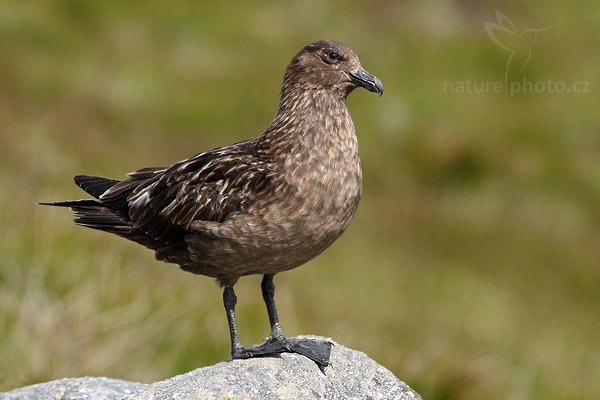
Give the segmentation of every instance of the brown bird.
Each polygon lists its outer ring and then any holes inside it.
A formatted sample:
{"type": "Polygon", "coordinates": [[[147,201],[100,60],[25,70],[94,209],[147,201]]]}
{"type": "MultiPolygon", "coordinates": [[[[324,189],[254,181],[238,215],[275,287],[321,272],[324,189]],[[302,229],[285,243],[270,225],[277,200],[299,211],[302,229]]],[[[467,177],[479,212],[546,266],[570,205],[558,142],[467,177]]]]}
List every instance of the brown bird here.
{"type": "Polygon", "coordinates": [[[215,278],[224,287],[223,296],[231,336],[232,358],[238,359],[292,352],[303,354],[322,366],[328,365],[331,343],[307,339],[287,339],[282,332],[274,301],[273,274],[294,268],[312,259],[333,243],[345,230],[357,208],[361,194],[361,169],[355,128],[345,102],[348,94],[359,86],[382,95],[383,89],[381,81],[363,69],[354,51],[340,42],[324,39],[304,47],[292,60],[285,73],[279,106],[274,119],[258,138],[210,150],[163,168],[144,168],[128,174],[128,179],[122,181],[93,176],[77,175],[74,182],[95,199],[69,201],[41,204],[70,207],[74,214],[76,224],[112,233],[136,242],[154,250],[158,260],[178,264],[183,270],[215,278]],[[236,297],[233,287],[241,276],[264,274],[261,286],[272,330],[264,343],[244,349],[239,340],[235,318],[236,297]]]}

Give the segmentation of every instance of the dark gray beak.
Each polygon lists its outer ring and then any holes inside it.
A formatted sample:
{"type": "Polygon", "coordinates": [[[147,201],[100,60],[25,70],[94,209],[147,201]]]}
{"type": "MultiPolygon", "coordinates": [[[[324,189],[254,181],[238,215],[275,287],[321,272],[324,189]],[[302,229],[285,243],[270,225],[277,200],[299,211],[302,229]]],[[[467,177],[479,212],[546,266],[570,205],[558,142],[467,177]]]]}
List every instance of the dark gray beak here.
{"type": "Polygon", "coordinates": [[[361,67],[359,67],[357,71],[353,72],[347,72],[350,78],[350,81],[355,85],[363,87],[371,92],[375,92],[379,94],[380,97],[383,93],[383,86],[381,81],[361,67]]]}

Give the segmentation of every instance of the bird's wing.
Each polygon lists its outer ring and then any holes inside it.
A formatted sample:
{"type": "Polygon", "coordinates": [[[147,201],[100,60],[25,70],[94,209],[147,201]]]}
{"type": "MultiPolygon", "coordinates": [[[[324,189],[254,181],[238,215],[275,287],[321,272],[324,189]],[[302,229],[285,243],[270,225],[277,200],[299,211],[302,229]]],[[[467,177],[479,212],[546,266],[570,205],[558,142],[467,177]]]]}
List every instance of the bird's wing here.
{"type": "Polygon", "coordinates": [[[222,222],[233,212],[242,210],[249,205],[257,194],[269,189],[272,166],[255,152],[250,142],[241,142],[235,145],[211,150],[175,164],[167,168],[152,168],[144,169],[128,174],[130,178],[114,186],[102,195],[100,199],[104,204],[111,204],[114,209],[121,209],[125,206],[134,227],[144,232],[156,240],[167,240],[171,236],[189,228],[193,221],[200,220],[222,222]]]}

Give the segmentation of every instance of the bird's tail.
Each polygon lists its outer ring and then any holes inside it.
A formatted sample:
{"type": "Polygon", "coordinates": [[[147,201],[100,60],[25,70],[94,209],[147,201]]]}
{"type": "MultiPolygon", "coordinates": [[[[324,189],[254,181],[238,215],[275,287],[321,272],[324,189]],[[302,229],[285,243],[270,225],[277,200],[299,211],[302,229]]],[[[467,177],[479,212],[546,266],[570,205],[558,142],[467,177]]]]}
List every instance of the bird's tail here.
{"type": "MultiPolygon", "coordinates": [[[[155,250],[159,247],[156,241],[144,233],[134,227],[127,213],[105,204],[100,200],[90,199],[78,200],[54,202],[40,202],[39,205],[45,205],[63,207],[69,207],[72,211],[74,215],[74,222],[79,225],[94,229],[100,230],[115,234],[138,243],[155,250]]],[[[98,199],[99,199],[104,192],[112,187],[121,181],[111,180],[106,178],[80,175],[75,177],[75,183],[88,193],[98,199]]]]}
{"type": "Polygon", "coordinates": [[[63,207],[69,207],[73,211],[74,217],[74,222],[79,225],[106,231],[117,234],[131,227],[131,223],[124,218],[118,215],[99,201],[86,199],[80,200],[53,202],[40,202],[39,205],[45,205],[63,207]]]}

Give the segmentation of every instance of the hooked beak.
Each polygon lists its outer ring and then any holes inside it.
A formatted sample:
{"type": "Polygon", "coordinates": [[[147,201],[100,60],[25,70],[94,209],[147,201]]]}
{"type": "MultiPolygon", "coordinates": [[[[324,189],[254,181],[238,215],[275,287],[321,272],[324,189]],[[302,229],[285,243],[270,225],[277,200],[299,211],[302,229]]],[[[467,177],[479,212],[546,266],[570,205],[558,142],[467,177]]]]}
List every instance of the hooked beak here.
{"type": "Polygon", "coordinates": [[[375,92],[379,94],[380,97],[383,93],[383,86],[381,81],[376,77],[371,74],[361,67],[359,67],[357,71],[353,72],[347,72],[350,78],[350,81],[355,85],[363,87],[371,92],[375,92]]]}

